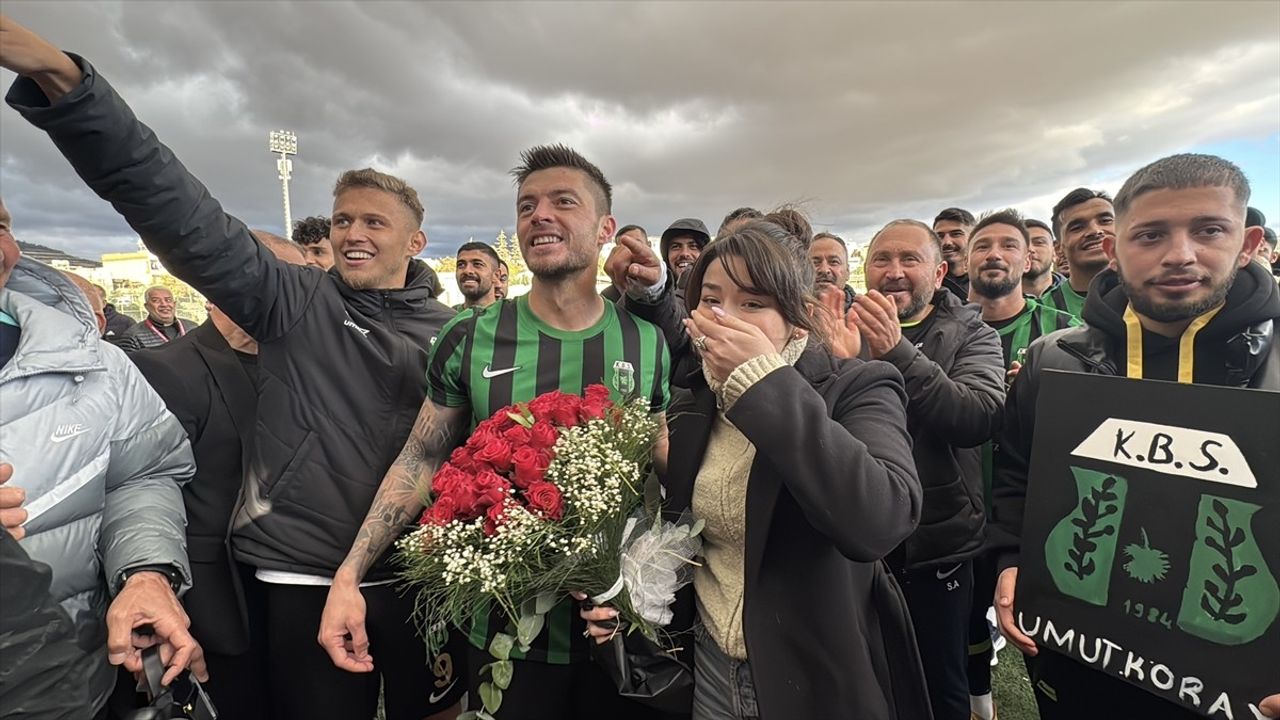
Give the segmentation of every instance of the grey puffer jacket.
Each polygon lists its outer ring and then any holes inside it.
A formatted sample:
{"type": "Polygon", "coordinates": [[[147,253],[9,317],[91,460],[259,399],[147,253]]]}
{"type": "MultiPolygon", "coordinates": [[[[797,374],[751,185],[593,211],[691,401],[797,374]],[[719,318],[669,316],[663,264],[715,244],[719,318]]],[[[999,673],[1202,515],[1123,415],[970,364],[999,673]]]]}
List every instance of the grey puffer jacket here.
{"type": "Polygon", "coordinates": [[[191,580],[185,544],[185,516],[180,486],[195,470],[185,431],[119,348],[101,340],[86,299],[64,275],[38,262],[23,257],[0,293],[0,308],[17,320],[22,334],[14,357],[0,369],[0,461],[14,466],[13,485],[26,489],[28,518],[23,546],[31,558],[52,567],[51,594],[74,621],[77,641],[86,653],[75,673],[86,683],[95,708],[103,706],[116,676],[107,661],[105,616],[109,601],[121,587],[123,571],[142,565],[167,564],[179,569],[187,586],[191,580]]]}

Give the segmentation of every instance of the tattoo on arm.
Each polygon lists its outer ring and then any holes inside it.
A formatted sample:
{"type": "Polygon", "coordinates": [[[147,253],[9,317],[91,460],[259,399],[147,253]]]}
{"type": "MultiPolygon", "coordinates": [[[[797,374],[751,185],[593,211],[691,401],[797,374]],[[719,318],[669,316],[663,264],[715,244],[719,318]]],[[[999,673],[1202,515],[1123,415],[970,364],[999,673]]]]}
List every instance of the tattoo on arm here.
{"type": "Polygon", "coordinates": [[[343,568],[353,572],[358,581],[401,533],[409,522],[422,511],[430,488],[430,478],[461,440],[471,411],[466,407],[451,408],[435,404],[432,400],[426,398],[402,451],[384,476],[367,515],[343,564],[343,568]]]}

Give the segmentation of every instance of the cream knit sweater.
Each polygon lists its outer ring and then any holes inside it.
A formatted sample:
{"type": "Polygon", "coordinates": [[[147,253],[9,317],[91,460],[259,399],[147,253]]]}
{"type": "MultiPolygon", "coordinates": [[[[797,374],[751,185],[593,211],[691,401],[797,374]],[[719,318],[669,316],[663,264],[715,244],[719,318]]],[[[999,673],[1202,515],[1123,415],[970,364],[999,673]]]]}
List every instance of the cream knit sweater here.
{"type": "Polygon", "coordinates": [[[724,414],[747,389],[773,371],[795,363],[807,344],[806,337],[789,342],[780,354],[760,355],[736,368],[723,386],[707,375],[708,383],[718,396],[720,405],[693,489],[692,508],[695,517],[704,521],[704,563],[694,571],[694,583],[700,617],[709,634],[729,657],[744,660],[747,656],[742,617],[745,579],[744,559],[746,535],[745,519],[747,484],[756,449],[724,414]]]}

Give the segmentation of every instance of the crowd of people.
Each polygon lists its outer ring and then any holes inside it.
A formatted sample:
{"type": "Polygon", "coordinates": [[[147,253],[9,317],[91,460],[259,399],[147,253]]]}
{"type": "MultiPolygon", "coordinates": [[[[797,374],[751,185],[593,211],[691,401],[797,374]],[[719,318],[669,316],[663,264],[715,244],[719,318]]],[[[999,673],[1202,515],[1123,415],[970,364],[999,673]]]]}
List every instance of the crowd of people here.
{"type": "MultiPolygon", "coordinates": [[[[575,393],[594,383],[644,395],[665,426],[654,452],[666,505],[705,522],[703,554],[669,628],[693,677],[692,705],[675,714],[623,696],[591,652],[618,632],[616,610],[563,599],[515,670],[496,719],[595,718],[996,720],[990,680],[994,645],[1006,638],[1024,653],[1042,718],[1178,718],[1198,715],[1054,652],[1040,652],[1013,619],[1039,380],[1046,369],[1121,376],[1136,360],[1146,379],[1179,380],[1179,344],[1195,320],[1193,383],[1280,390],[1280,256],[1238,167],[1214,155],[1170,155],[1135,171],[1115,196],[1083,187],[1067,193],[1044,222],[1005,208],[978,215],[947,207],[931,221],[891,219],[866,246],[864,294],[852,290],[846,239],[814,230],[797,208],[732,210],[714,234],[696,217],[672,221],[654,251],[644,227],[615,224],[611,185],[602,170],[568,146],[544,145],[525,150],[515,171],[518,246],[532,279],[528,293],[509,297],[509,270],[491,245],[471,241],[458,248],[455,275],[464,303],[444,306],[438,277],[422,262],[424,205],[407,182],[373,169],[347,170],[334,184],[332,215],[299,221],[290,240],[247,227],[222,207],[89,63],[0,16],[0,65],[18,74],[6,102],[46,134],[91,190],[111,203],[171,272],[208,298],[209,320],[198,325],[177,317],[169,290],[148,289],[145,319],[130,326],[94,287],[18,254],[8,208],[0,204],[0,505],[0,711],[8,718],[126,718],[144,702],[134,688],[146,649],[158,647],[170,681],[189,670],[227,718],[372,718],[381,703],[387,719],[452,718],[475,707],[498,617],[458,629],[431,655],[387,553],[422,513],[434,471],[491,412],[554,389],[575,393]],[[1128,357],[1126,311],[1141,321],[1141,358],[1128,357]],[[608,242],[609,291],[596,292],[599,255],[608,242]]],[[[1254,700],[1266,717],[1280,717],[1280,694],[1254,700]]]]}

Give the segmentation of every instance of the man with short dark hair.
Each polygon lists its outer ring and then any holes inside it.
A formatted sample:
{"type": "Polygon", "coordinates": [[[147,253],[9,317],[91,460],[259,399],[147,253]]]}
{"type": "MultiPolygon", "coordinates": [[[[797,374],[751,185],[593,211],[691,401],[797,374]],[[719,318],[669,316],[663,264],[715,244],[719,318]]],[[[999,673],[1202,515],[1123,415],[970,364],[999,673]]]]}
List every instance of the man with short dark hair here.
{"type": "Polygon", "coordinates": [[[266,585],[270,698],[277,717],[371,717],[378,706],[379,680],[384,677],[387,716],[423,718],[456,705],[462,688],[449,677],[437,678],[412,625],[412,604],[392,586],[395,571],[384,562],[365,578],[375,620],[370,625],[384,661],[371,675],[353,675],[337,670],[315,639],[328,585],[375,494],[374,482],[399,453],[426,391],[420,377],[436,333],[456,313],[434,300],[426,265],[413,257],[424,248],[423,207],[415,190],[402,180],[369,168],[344,172],[335,185],[330,240],[336,255],[333,272],[319,272],[279,260],[219,205],[87,61],[67,54],[4,17],[0,64],[22,76],[8,90],[7,102],[46,133],[92,190],[111,203],[173,274],[191,285],[258,342],[261,384],[243,501],[232,523],[235,557],[256,568],[255,577],[266,585]],[[439,679],[438,694],[420,692],[439,679]]]}
{"type": "MultiPolygon", "coordinates": [[[[1006,209],[985,214],[972,229],[968,245],[968,272],[972,297],[981,309],[983,321],[1000,335],[1006,379],[1011,382],[1029,345],[1042,336],[1080,323],[1069,315],[1054,310],[1023,294],[1024,269],[1031,264],[1030,247],[1031,231],[1016,210],[1006,209]]],[[[969,648],[968,677],[971,711],[977,720],[994,720],[995,712],[991,694],[991,662],[994,651],[987,619],[988,600],[995,588],[995,563],[990,553],[983,553],[974,558],[974,598],[969,619],[969,648]]],[[[992,455],[992,445],[983,444],[983,490],[984,506],[989,516],[992,455]]]]}
{"type": "MultiPolygon", "coordinates": [[[[427,373],[429,393],[403,451],[385,475],[361,529],[333,580],[319,634],[335,666],[358,672],[372,666],[365,619],[373,620],[358,584],[408,524],[420,516],[433,474],[471,427],[505,407],[553,390],[580,393],[590,384],[604,383],[617,401],[631,388],[648,399],[653,412],[662,412],[668,400],[668,356],[661,331],[602,298],[595,290],[600,248],[614,236],[610,186],[600,169],[569,147],[556,145],[527,149],[515,171],[517,225],[521,254],[533,278],[530,292],[482,313],[460,313],[442,332],[433,350],[427,373]]],[[[545,627],[522,659],[515,659],[512,679],[494,716],[502,720],[545,718],[652,718],[654,711],[622,698],[603,670],[590,659],[591,644],[574,604],[563,600],[547,613],[545,627]]],[[[482,707],[480,668],[492,659],[487,648],[506,622],[497,612],[470,627],[469,681],[472,707],[482,707]]]]}
{"type": "Polygon", "coordinates": [[[966,252],[969,235],[975,222],[974,216],[968,211],[960,208],[952,207],[940,211],[933,221],[933,229],[940,239],[942,246],[942,257],[947,263],[947,273],[942,284],[963,302],[969,302],[969,278],[967,268],[966,252]]]}
{"type": "Polygon", "coordinates": [[[1066,195],[1053,209],[1052,223],[1054,236],[1058,238],[1068,267],[1067,281],[1048,291],[1042,298],[1055,309],[1080,318],[1090,286],[1095,276],[1107,267],[1107,258],[1102,248],[1105,240],[1115,238],[1115,218],[1110,196],[1105,192],[1078,187],[1066,195]]]}
{"type": "Polygon", "coordinates": [[[843,313],[847,313],[851,308],[857,293],[848,285],[850,274],[847,246],[842,238],[831,233],[822,232],[814,235],[808,253],[815,270],[815,293],[820,296],[827,292],[837,292],[842,295],[843,313]]]}
{"type": "Polygon", "coordinates": [[[144,307],[148,313],[146,319],[133,325],[120,336],[117,344],[127,352],[132,352],[145,348],[157,347],[184,335],[197,325],[193,321],[177,317],[175,301],[172,292],[165,286],[157,285],[147,288],[144,294],[144,307]]]}
{"type": "Polygon", "coordinates": [[[456,255],[455,277],[458,287],[465,301],[454,309],[485,308],[498,300],[494,295],[495,275],[499,267],[500,259],[493,247],[483,242],[471,241],[460,246],[456,255]]]}
{"type": "Polygon", "coordinates": [[[660,241],[660,252],[669,269],[673,274],[678,288],[683,286],[682,280],[698,259],[702,250],[711,238],[703,222],[695,218],[684,218],[675,221],[663,232],[660,241]]]}
{"type": "Polygon", "coordinates": [[[1067,278],[1056,271],[1056,250],[1058,243],[1049,224],[1037,219],[1026,218],[1025,222],[1030,240],[1028,252],[1030,260],[1028,268],[1022,279],[1022,293],[1030,297],[1039,298],[1058,287],[1067,278]]]}
{"type": "Polygon", "coordinates": [[[910,607],[936,720],[968,720],[971,706],[967,675],[969,611],[972,600],[973,559],[983,547],[984,524],[981,446],[990,439],[999,425],[1005,387],[1000,343],[996,331],[984,324],[978,308],[941,286],[947,273],[939,238],[929,226],[914,220],[895,220],[879,231],[868,246],[865,268],[868,291],[857,298],[850,314],[858,327],[864,357],[891,362],[902,374],[906,383],[908,427],[913,439],[913,455],[926,496],[919,529],[885,560],[898,579],[910,607]]]}
{"type": "Polygon", "coordinates": [[[298,244],[304,249],[306,264],[327,271],[334,266],[334,252],[329,237],[331,226],[331,219],[314,215],[295,222],[292,234],[292,241],[298,244]]]}
{"type": "MultiPolygon", "coordinates": [[[[1237,166],[1215,156],[1186,154],[1166,157],[1139,170],[1126,181],[1114,199],[1115,231],[1099,232],[1105,256],[1112,268],[1099,273],[1084,304],[1084,326],[1058,333],[1031,347],[1009,394],[995,461],[993,545],[998,551],[1000,572],[995,598],[1000,627],[1008,640],[1036,659],[1032,676],[1042,719],[1110,717],[1180,719],[1201,717],[1109,674],[1097,671],[1055,651],[1041,652],[1014,619],[1018,565],[1035,432],[1037,396],[1044,371],[1054,370],[1265,390],[1280,390],[1280,345],[1272,330],[1280,318],[1280,289],[1251,258],[1262,238],[1260,229],[1245,229],[1245,208],[1251,189],[1237,166]]],[[[1271,695],[1264,707],[1273,712],[1280,697],[1271,695]]]]}

